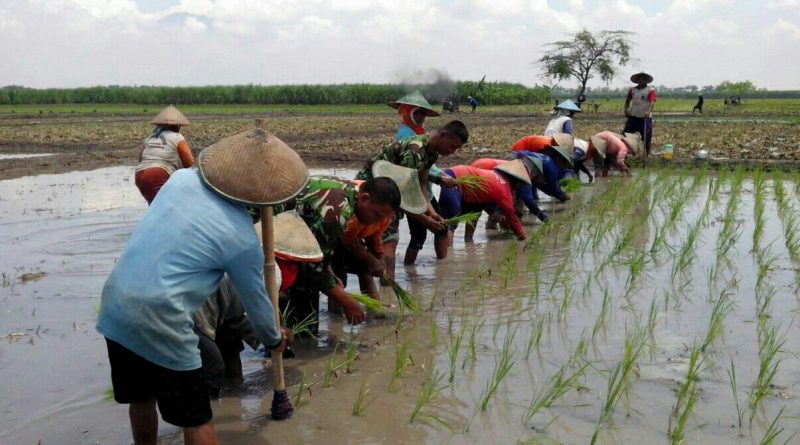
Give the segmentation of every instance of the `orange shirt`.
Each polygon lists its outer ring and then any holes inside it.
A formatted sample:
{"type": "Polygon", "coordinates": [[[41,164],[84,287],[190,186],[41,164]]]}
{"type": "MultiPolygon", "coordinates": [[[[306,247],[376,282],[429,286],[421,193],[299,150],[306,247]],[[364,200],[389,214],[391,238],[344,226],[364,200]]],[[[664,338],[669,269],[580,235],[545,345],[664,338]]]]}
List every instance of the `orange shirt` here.
{"type": "Polygon", "coordinates": [[[384,232],[391,222],[392,218],[386,218],[374,224],[367,225],[358,220],[354,212],[347,221],[342,237],[342,243],[346,246],[352,243],[357,243],[364,239],[368,249],[377,257],[384,254],[383,246],[381,239],[384,232]]]}
{"type": "Polygon", "coordinates": [[[540,152],[547,146],[556,144],[552,137],[539,135],[529,135],[518,140],[512,147],[512,151],[524,150],[534,152],[540,152]]]}

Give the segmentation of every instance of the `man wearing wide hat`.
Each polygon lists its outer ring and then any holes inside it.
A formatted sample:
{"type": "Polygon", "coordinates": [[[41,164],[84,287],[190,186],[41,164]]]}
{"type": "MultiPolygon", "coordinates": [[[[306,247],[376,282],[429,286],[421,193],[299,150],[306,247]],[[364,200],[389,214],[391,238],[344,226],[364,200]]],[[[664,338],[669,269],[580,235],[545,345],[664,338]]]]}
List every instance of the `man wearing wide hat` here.
{"type": "Polygon", "coordinates": [[[629,89],[626,98],[624,108],[624,112],[626,119],[623,133],[629,133],[638,132],[644,142],[644,149],[646,158],[650,154],[652,137],[653,125],[652,113],[656,100],[656,91],[654,87],[647,85],[653,81],[653,76],[644,72],[640,72],[631,76],[631,81],[637,85],[629,89]]]}
{"type": "Polygon", "coordinates": [[[202,378],[198,336],[193,330],[192,316],[219,286],[225,272],[229,275],[257,336],[267,348],[282,352],[289,334],[276,326],[274,309],[265,288],[264,255],[246,206],[265,206],[280,203],[296,195],[307,182],[308,173],[300,157],[278,138],[262,129],[255,129],[222,140],[202,151],[198,160],[199,169],[181,169],[173,174],[132,234],[103,288],[97,330],[106,337],[115,401],[127,404],[135,443],[156,443],[159,411],[164,421],[182,428],[185,444],[217,443],[208,393],[202,378]]]}

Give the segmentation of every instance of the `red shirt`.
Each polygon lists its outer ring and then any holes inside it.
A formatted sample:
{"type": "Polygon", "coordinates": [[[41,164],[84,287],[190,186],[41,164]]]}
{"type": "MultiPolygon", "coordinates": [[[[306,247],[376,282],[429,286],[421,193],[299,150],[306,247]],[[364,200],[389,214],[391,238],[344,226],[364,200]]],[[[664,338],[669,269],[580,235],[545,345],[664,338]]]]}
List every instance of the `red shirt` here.
{"type": "Polygon", "coordinates": [[[548,145],[556,145],[556,144],[552,137],[539,135],[530,135],[520,139],[512,145],[512,151],[524,150],[534,152],[540,152],[548,145]]]}
{"type": "Polygon", "coordinates": [[[462,196],[462,202],[470,204],[491,205],[497,205],[505,216],[507,222],[519,239],[525,239],[525,234],[522,225],[516,213],[514,206],[513,190],[509,181],[499,173],[494,170],[488,170],[470,166],[461,165],[449,168],[453,171],[456,178],[463,176],[479,176],[484,178],[483,189],[467,188],[464,186],[459,186],[462,196]]]}

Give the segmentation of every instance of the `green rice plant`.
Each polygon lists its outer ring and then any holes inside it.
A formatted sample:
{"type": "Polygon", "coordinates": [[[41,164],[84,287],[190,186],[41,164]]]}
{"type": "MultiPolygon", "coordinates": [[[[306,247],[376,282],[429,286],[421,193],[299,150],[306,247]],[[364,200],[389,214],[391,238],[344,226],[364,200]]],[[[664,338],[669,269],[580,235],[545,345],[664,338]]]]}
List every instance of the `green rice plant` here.
{"type": "Polygon", "coordinates": [[[726,317],[733,309],[733,303],[728,293],[728,289],[724,289],[715,302],[711,312],[705,336],[701,344],[701,352],[706,352],[713,344],[724,332],[723,322],[726,317]]]}
{"type": "Polygon", "coordinates": [[[443,391],[448,386],[442,383],[444,375],[434,368],[429,373],[418,394],[415,406],[410,416],[409,422],[413,423],[418,419],[427,421],[438,424],[451,431],[451,426],[439,416],[432,414],[423,413],[422,409],[443,391]]]}
{"type": "Polygon", "coordinates": [[[481,396],[480,411],[486,411],[489,402],[501,383],[512,369],[514,364],[513,357],[515,351],[511,350],[516,330],[506,334],[502,348],[495,360],[495,368],[491,377],[487,383],[485,388],[481,396]]]}
{"type": "Polygon", "coordinates": [[[580,180],[575,178],[564,178],[559,181],[559,185],[563,191],[570,194],[575,192],[580,189],[582,184],[580,180]]]}
{"type": "Polygon", "coordinates": [[[454,380],[457,364],[458,356],[465,333],[465,327],[463,324],[458,332],[454,337],[451,332],[450,340],[447,351],[448,352],[447,356],[449,365],[448,381],[452,383],[454,380]]]}
{"type": "Polygon", "coordinates": [[[351,411],[353,416],[363,416],[366,411],[367,400],[366,399],[369,392],[369,389],[366,384],[366,381],[363,381],[360,389],[351,411]]]}
{"type": "Polygon", "coordinates": [[[595,444],[599,438],[599,434],[602,428],[606,426],[613,415],[617,405],[620,400],[627,392],[629,385],[629,380],[635,364],[638,360],[643,346],[643,332],[640,327],[636,327],[626,335],[623,351],[623,358],[609,373],[606,395],[596,427],[591,439],[590,443],[595,444]]]}
{"type": "MultiPolygon", "coordinates": [[[[783,433],[784,430],[785,429],[778,424],[779,419],[781,418],[786,407],[784,405],[773,420],[768,427],[759,443],[761,445],[769,445],[773,444],[776,439],[783,433]]],[[[787,438],[788,439],[782,443],[785,445],[791,442],[793,438],[798,434],[796,430],[792,435],[787,438]]]]}
{"type": "Polygon", "coordinates": [[[730,367],[727,371],[731,388],[733,398],[734,398],[737,415],[737,423],[740,433],[743,425],[744,410],[740,406],[736,378],[735,366],[732,357],[730,360],[730,367]]]}
{"type": "Polygon", "coordinates": [[[420,307],[413,299],[409,293],[404,289],[394,280],[390,278],[386,275],[384,275],[384,281],[388,282],[396,296],[401,307],[408,309],[414,313],[420,312],[420,307]]]}
{"type": "Polygon", "coordinates": [[[479,323],[474,323],[470,324],[467,338],[468,340],[466,352],[462,365],[462,368],[466,367],[467,362],[468,360],[474,363],[477,359],[477,350],[478,346],[477,341],[477,336],[484,324],[485,320],[481,319],[479,323]]]}
{"type": "Polygon", "coordinates": [[[603,292],[603,298],[601,308],[592,330],[592,342],[599,332],[605,328],[609,310],[610,304],[610,293],[608,288],[606,287],[603,292]]]}
{"type": "Polygon", "coordinates": [[[552,375],[534,395],[530,404],[523,418],[524,423],[530,422],[533,417],[544,408],[549,408],[568,392],[579,387],[578,380],[584,375],[585,371],[589,364],[585,363],[577,369],[573,371],[573,363],[567,362],[562,365],[556,373],[552,375]]]}
{"type": "Polygon", "coordinates": [[[656,345],[655,328],[658,314],[658,310],[656,304],[656,299],[654,298],[651,302],[648,313],[647,326],[646,325],[647,331],[648,347],[651,359],[653,359],[655,355],[656,345]]]}
{"type": "Polygon", "coordinates": [[[524,357],[527,361],[534,346],[538,352],[540,350],[541,342],[542,337],[544,329],[545,319],[544,317],[540,317],[537,322],[531,330],[526,346],[524,357]]]}
{"type": "Polygon", "coordinates": [[[396,351],[394,371],[393,371],[390,382],[390,391],[394,390],[397,379],[401,378],[407,367],[415,364],[409,347],[406,343],[396,345],[396,351]]]}
{"type": "Polygon", "coordinates": [[[703,361],[702,349],[700,345],[696,345],[690,349],[689,362],[686,376],[679,386],[676,395],[676,402],[669,416],[668,432],[668,436],[670,443],[675,445],[684,443],[687,423],[690,416],[697,402],[698,392],[697,384],[699,380],[699,375],[700,367],[703,361]]]}
{"type": "Polygon", "coordinates": [[[346,366],[345,369],[347,373],[352,373],[354,362],[359,359],[358,342],[353,340],[346,341],[345,354],[345,362],[346,366]]]}
{"type": "Polygon", "coordinates": [[[301,372],[300,381],[298,385],[298,390],[294,398],[293,405],[297,407],[303,406],[306,402],[303,398],[303,396],[307,391],[309,396],[311,396],[311,388],[320,380],[316,380],[312,382],[307,382],[305,372],[301,372]]]}
{"type": "Polygon", "coordinates": [[[465,176],[460,176],[455,179],[455,185],[464,191],[473,192],[471,193],[486,192],[488,189],[488,185],[486,182],[486,178],[476,175],[463,175],[465,176]]]}
{"type": "MultiPolygon", "coordinates": [[[[294,336],[307,335],[313,338],[316,337],[311,329],[311,327],[317,324],[317,314],[312,312],[302,320],[296,323],[289,328],[294,336]]],[[[291,314],[292,307],[288,304],[281,315],[281,320],[288,320],[291,314]]]]}
{"type": "Polygon", "coordinates": [[[435,319],[431,318],[430,320],[429,318],[429,330],[431,341],[431,347],[434,348],[438,345],[438,326],[435,319]]]}
{"type": "Polygon", "coordinates": [[[470,212],[449,218],[444,220],[444,225],[450,225],[464,223],[471,225],[475,225],[481,217],[482,212],[470,212]]]}
{"type": "Polygon", "coordinates": [[[772,383],[778,371],[781,360],[778,356],[785,342],[785,333],[780,335],[778,326],[768,326],[761,334],[759,340],[759,367],[757,375],[751,387],[749,402],[750,415],[749,420],[751,424],[759,406],[765,397],[771,394],[773,386],[772,383]]]}

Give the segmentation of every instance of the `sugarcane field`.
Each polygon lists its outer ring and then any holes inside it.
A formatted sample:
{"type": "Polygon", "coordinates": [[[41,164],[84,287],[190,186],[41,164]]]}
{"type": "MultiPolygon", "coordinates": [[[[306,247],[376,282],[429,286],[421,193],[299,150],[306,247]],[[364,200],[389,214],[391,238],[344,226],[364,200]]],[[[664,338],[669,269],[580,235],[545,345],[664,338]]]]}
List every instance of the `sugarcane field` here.
{"type": "Polygon", "coordinates": [[[429,444],[635,444],[782,445],[800,443],[800,86],[797,82],[800,9],[794,0],[762,2],[447,2],[231,2],[67,0],[0,4],[0,118],[0,445],[429,444]]]}

